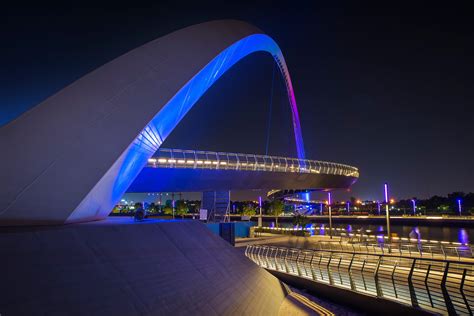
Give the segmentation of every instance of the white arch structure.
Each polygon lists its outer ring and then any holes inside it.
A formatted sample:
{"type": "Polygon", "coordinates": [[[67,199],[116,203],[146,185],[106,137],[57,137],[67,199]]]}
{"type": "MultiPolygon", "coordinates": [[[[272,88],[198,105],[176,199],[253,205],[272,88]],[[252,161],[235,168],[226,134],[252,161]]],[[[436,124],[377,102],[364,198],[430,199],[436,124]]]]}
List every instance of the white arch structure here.
{"type": "Polygon", "coordinates": [[[304,159],[304,149],[298,113],[290,76],[281,51],[274,41],[255,27],[241,21],[223,20],[200,24],[180,30],[148,43],[125,54],[93,71],[60,91],[0,129],[0,144],[5,153],[2,157],[0,167],[0,225],[60,224],[101,219],[107,216],[148,160],[189,110],[223,73],[244,57],[254,52],[265,51],[273,56],[285,80],[290,103],[298,157],[304,159]]]}

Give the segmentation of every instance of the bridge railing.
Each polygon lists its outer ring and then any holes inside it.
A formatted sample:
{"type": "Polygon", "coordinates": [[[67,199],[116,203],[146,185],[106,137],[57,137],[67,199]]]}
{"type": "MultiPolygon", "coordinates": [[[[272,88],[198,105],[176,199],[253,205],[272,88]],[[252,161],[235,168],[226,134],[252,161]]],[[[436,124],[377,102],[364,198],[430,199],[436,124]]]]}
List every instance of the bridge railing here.
{"type": "MultiPolygon", "coordinates": [[[[393,236],[391,242],[388,242],[388,237],[380,235],[369,235],[365,233],[347,233],[344,228],[333,228],[333,236],[340,237],[338,241],[319,241],[314,244],[315,248],[321,250],[326,250],[373,253],[415,257],[421,257],[442,259],[461,260],[464,258],[474,258],[474,246],[470,244],[466,243],[418,239],[398,237],[393,236]]],[[[316,235],[329,235],[329,227],[322,228],[317,226],[309,228],[262,227],[257,229],[261,232],[287,234],[291,234],[302,231],[311,232],[316,235]]]]}
{"type": "Polygon", "coordinates": [[[231,153],[204,151],[192,150],[170,149],[160,148],[154,156],[154,157],[148,160],[148,167],[175,168],[195,168],[210,169],[233,170],[261,171],[280,172],[287,172],[325,174],[358,177],[359,173],[357,168],[348,165],[330,162],[274,156],[255,155],[251,154],[231,153]]]}
{"type": "Polygon", "coordinates": [[[245,251],[245,255],[261,267],[299,277],[364,294],[394,301],[431,312],[452,315],[472,315],[474,304],[474,263],[400,256],[387,256],[379,254],[325,250],[311,250],[255,245],[248,245],[245,251]]]}

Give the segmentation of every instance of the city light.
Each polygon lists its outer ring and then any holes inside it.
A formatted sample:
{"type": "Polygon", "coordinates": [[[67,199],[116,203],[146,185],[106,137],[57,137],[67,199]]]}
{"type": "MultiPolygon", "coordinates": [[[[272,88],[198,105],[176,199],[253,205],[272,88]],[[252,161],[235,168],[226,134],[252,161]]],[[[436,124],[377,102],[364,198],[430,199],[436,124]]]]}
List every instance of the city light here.
{"type": "Polygon", "coordinates": [[[412,201],[413,209],[413,215],[416,215],[416,203],[415,199],[410,200],[412,201]]]}
{"type": "Polygon", "coordinates": [[[388,203],[389,201],[388,196],[388,185],[386,182],[384,185],[384,193],[385,203],[386,213],[386,217],[387,233],[388,241],[391,242],[390,222],[389,204],[388,203]]]}
{"type": "Polygon", "coordinates": [[[349,216],[350,212],[350,202],[347,202],[347,213],[349,216]]]}
{"type": "Polygon", "coordinates": [[[332,239],[332,212],[331,207],[332,201],[331,196],[331,192],[328,192],[328,202],[329,220],[329,231],[330,239],[332,239]]]}
{"type": "Polygon", "coordinates": [[[458,210],[460,217],[462,213],[462,210],[461,199],[458,199],[457,202],[458,206],[458,210]]]}

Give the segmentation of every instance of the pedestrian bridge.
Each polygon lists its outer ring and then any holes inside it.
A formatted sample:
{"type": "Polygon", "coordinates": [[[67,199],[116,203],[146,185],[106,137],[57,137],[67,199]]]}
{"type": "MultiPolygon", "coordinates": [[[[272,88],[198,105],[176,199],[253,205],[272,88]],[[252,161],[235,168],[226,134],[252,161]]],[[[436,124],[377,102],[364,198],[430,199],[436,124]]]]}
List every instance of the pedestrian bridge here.
{"type": "Polygon", "coordinates": [[[353,184],[359,178],[359,170],[355,167],[333,162],[275,156],[249,154],[161,148],[148,161],[145,167],[130,187],[128,192],[200,191],[213,190],[282,189],[305,189],[320,190],[343,189],[353,184]]]}

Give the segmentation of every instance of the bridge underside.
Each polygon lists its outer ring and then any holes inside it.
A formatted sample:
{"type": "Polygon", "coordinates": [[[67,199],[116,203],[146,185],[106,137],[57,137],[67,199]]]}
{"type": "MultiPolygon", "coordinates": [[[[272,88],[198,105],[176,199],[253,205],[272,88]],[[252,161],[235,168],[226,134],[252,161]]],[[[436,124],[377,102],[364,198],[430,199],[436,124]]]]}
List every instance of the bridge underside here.
{"type": "Polygon", "coordinates": [[[287,172],[245,171],[203,169],[169,168],[159,168],[145,167],[126,192],[190,192],[228,190],[238,190],[261,189],[267,190],[278,189],[308,189],[321,190],[342,189],[350,187],[358,178],[339,175],[291,173],[287,172]]]}

